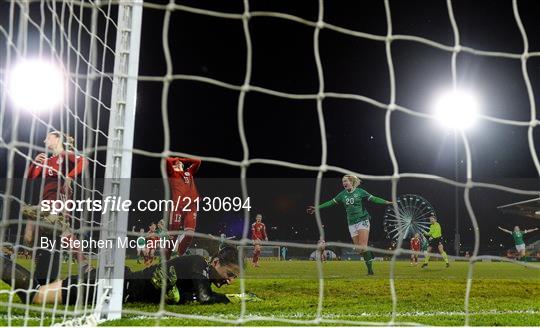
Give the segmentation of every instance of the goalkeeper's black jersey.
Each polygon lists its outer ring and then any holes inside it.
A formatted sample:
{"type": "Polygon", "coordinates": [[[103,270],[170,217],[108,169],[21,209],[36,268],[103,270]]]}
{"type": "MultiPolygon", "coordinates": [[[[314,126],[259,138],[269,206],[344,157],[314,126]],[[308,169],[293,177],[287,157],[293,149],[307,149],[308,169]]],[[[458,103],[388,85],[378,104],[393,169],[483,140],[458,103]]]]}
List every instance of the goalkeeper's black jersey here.
{"type": "MultiPolygon", "coordinates": [[[[222,294],[215,293],[212,291],[210,278],[216,275],[215,270],[211,265],[209,265],[203,257],[195,255],[177,257],[166,262],[167,273],[171,265],[176,269],[177,281],[176,285],[180,293],[180,303],[195,301],[203,303],[227,303],[228,299],[222,294]]],[[[155,288],[151,282],[151,278],[156,269],[163,264],[157,264],[141,271],[133,272],[126,271],[124,289],[124,302],[150,302],[159,303],[162,295],[162,291],[155,288]]]]}
{"type": "MultiPolygon", "coordinates": [[[[229,301],[225,295],[213,292],[211,286],[211,278],[216,276],[215,269],[205,261],[204,257],[196,256],[184,256],[178,257],[166,262],[167,272],[170,266],[174,266],[177,276],[177,281],[176,285],[180,293],[180,303],[184,303],[194,301],[207,304],[216,303],[228,303],[229,301]]],[[[162,297],[162,293],[161,289],[157,289],[151,282],[151,278],[157,268],[163,264],[157,264],[140,271],[133,272],[127,267],[125,267],[124,281],[124,302],[144,302],[159,303],[162,297]]],[[[63,300],[65,304],[75,304],[79,290],[77,284],[80,279],[79,275],[74,275],[63,280],[63,300]]],[[[94,286],[97,281],[96,270],[92,270],[84,275],[81,283],[89,283],[86,292],[89,295],[94,295],[94,286]]]]}

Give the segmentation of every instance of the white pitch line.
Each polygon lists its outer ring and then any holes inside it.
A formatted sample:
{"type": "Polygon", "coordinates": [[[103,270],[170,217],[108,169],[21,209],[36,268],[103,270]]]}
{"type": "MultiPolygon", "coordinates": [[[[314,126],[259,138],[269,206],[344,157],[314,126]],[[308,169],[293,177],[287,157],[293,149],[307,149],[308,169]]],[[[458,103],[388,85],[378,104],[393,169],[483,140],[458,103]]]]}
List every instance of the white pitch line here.
{"type": "MultiPolygon", "coordinates": [[[[251,313],[243,318],[248,321],[267,321],[273,318],[278,319],[302,319],[311,320],[315,318],[315,313],[310,314],[299,312],[285,315],[270,315],[262,313],[251,313]]],[[[398,312],[396,316],[403,317],[413,317],[418,316],[425,317],[448,316],[464,316],[467,314],[463,311],[415,311],[413,312],[398,312]]],[[[354,314],[322,314],[322,320],[348,319],[370,317],[388,317],[392,313],[384,313],[363,312],[354,314]]],[[[527,310],[493,310],[469,312],[470,316],[481,315],[498,315],[521,314],[540,314],[540,310],[529,309],[527,310]]],[[[233,320],[238,318],[238,315],[232,314],[219,314],[208,316],[208,313],[191,313],[188,315],[204,315],[210,318],[233,320]]],[[[10,315],[10,320],[24,320],[37,321],[41,320],[41,316],[30,316],[26,317],[22,315],[10,315]]],[[[123,320],[133,320],[158,319],[155,316],[143,315],[132,317],[124,317],[123,320]]],[[[184,318],[172,316],[160,316],[159,320],[175,319],[179,320],[184,318]]],[[[1,320],[8,320],[8,314],[0,316],[1,320]]]]}
{"type": "MultiPolygon", "coordinates": [[[[412,312],[398,312],[396,316],[401,316],[405,317],[412,316],[423,316],[427,317],[436,316],[454,316],[467,315],[464,311],[416,311],[412,312]]],[[[298,312],[297,313],[278,315],[270,315],[262,313],[251,313],[243,318],[247,319],[263,317],[285,319],[297,319],[306,318],[311,319],[315,318],[315,313],[310,314],[298,312]]],[[[469,315],[497,315],[520,314],[540,314],[540,310],[529,309],[527,310],[493,310],[469,312],[469,315]]],[[[391,312],[385,313],[362,312],[355,314],[323,314],[321,319],[333,319],[357,317],[377,317],[390,316],[391,312]]],[[[232,314],[217,314],[210,317],[225,319],[234,319],[238,318],[238,315],[232,314]]],[[[150,319],[156,317],[141,315],[136,317],[124,318],[127,319],[150,319]]],[[[168,316],[164,316],[159,319],[179,319],[178,317],[168,316]]],[[[190,313],[190,315],[208,315],[208,313],[190,313]]]]}

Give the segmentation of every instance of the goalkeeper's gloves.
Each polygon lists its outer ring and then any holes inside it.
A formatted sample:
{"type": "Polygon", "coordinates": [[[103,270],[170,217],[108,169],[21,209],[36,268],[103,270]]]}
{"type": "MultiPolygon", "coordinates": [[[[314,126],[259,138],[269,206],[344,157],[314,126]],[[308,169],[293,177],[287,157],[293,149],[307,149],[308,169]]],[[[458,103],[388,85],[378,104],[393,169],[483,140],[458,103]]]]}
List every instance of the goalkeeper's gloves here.
{"type": "Polygon", "coordinates": [[[161,266],[158,266],[154,272],[151,278],[151,283],[157,290],[161,290],[164,283],[166,284],[166,288],[165,301],[170,304],[172,303],[174,304],[180,302],[180,293],[176,285],[177,280],[177,276],[176,271],[174,266],[170,266],[168,269],[167,274],[164,274],[161,266]]]}
{"type": "Polygon", "coordinates": [[[262,301],[262,299],[257,296],[253,293],[246,292],[248,293],[236,294],[225,294],[225,295],[230,302],[235,304],[239,303],[243,300],[247,302],[253,302],[262,301]]]}
{"type": "Polygon", "coordinates": [[[165,299],[166,303],[171,304],[175,304],[179,302],[180,300],[180,293],[176,285],[173,286],[173,287],[169,289],[166,293],[165,299]]]}
{"type": "Polygon", "coordinates": [[[151,282],[153,286],[157,289],[161,290],[163,284],[167,284],[166,285],[167,290],[171,289],[174,286],[176,286],[177,277],[175,268],[172,266],[169,267],[165,274],[164,273],[161,266],[158,266],[154,272],[151,278],[151,282]]]}

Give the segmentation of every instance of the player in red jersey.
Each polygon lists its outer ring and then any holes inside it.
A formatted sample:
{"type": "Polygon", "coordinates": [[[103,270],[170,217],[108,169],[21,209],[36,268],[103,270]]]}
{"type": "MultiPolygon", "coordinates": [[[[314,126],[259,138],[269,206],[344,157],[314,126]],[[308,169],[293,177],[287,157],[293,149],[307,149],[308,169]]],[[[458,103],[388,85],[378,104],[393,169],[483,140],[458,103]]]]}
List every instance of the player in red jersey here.
{"type": "MultiPolygon", "coordinates": [[[[65,149],[64,145],[73,148],[73,138],[58,131],[54,131],[49,133],[44,141],[46,148],[53,154],[50,158],[44,153],[38,154],[29,168],[27,175],[28,179],[35,179],[43,176],[44,179],[42,200],[67,200],[72,198],[72,180],[78,176],[87,165],[86,159],[82,156],[77,155],[73,152],[65,149]]],[[[25,231],[24,239],[27,244],[31,244],[33,239],[33,226],[32,222],[28,222],[25,231]]],[[[37,220],[37,207],[26,207],[23,212],[29,219],[37,220]]]]}
{"type": "Polygon", "coordinates": [[[251,233],[252,238],[254,245],[254,249],[252,261],[254,267],[259,267],[258,261],[261,251],[261,247],[260,242],[264,240],[265,241],[269,241],[266,232],[266,228],[264,223],[262,223],[262,214],[256,214],[256,222],[252,224],[251,233]]]}
{"type": "MultiPolygon", "coordinates": [[[[411,251],[416,252],[420,252],[421,247],[421,243],[420,236],[417,232],[410,240],[410,245],[411,251]]],[[[415,253],[411,254],[411,265],[417,266],[418,264],[418,253],[415,253]]]]}
{"type": "MultiPolygon", "coordinates": [[[[179,235],[171,235],[173,242],[177,237],[180,240],[177,251],[180,256],[184,254],[190,245],[193,238],[196,227],[197,209],[196,200],[199,196],[194,179],[194,176],[197,172],[201,164],[201,160],[197,159],[187,158],[169,157],[167,160],[167,171],[172,199],[175,205],[175,209],[171,212],[169,224],[169,232],[178,231],[184,232],[179,235]]],[[[165,254],[168,261],[173,250],[168,248],[165,254]]]]}
{"type": "MultiPolygon", "coordinates": [[[[43,177],[43,193],[41,199],[50,201],[61,200],[66,201],[72,198],[72,182],[84,169],[87,165],[87,160],[71,150],[75,148],[73,138],[58,131],[49,132],[44,141],[45,146],[53,155],[49,157],[44,153],[39,153],[30,166],[27,174],[28,180],[43,177]]],[[[56,239],[55,233],[68,240],[76,239],[69,226],[73,226],[71,214],[65,211],[59,214],[41,213],[39,220],[55,228],[45,227],[40,228],[40,234],[50,235],[56,239]]],[[[59,254],[55,254],[51,262],[51,251],[39,248],[36,252],[36,264],[35,279],[41,283],[55,280],[58,274],[59,254]],[[48,272],[50,267],[50,275],[48,272]]],[[[24,231],[24,240],[28,245],[32,244],[34,237],[34,221],[38,220],[39,206],[32,206],[24,205],[22,212],[24,217],[28,220],[24,231]]],[[[86,261],[80,248],[73,249],[76,259],[84,266],[86,261]]]]}

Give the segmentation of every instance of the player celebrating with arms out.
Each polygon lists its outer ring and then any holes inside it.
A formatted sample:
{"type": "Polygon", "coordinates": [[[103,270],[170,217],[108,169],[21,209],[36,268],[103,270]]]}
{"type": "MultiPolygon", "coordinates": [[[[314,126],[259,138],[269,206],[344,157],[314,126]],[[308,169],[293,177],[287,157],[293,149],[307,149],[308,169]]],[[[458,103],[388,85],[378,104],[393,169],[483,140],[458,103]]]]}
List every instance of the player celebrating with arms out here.
{"type": "MultiPolygon", "coordinates": [[[[371,251],[364,250],[368,245],[370,226],[370,216],[363,204],[364,199],[376,204],[383,205],[388,205],[393,203],[372,195],[365,190],[359,187],[361,180],[357,177],[353,175],[344,175],[342,181],[344,190],[332,199],[319,205],[319,209],[330,207],[341,203],[345,207],[350,234],[361,255],[363,255],[368,271],[368,275],[374,275],[372,265],[373,255],[371,251]]],[[[315,206],[309,206],[307,210],[308,214],[315,214],[315,206]]]]}
{"type": "Polygon", "coordinates": [[[251,234],[254,247],[253,255],[252,259],[252,263],[254,267],[259,267],[258,261],[261,252],[261,248],[260,241],[264,240],[265,241],[269,241],[266,232],[266,228],[264,223],[262,223],[262,214],[256,214],[256,222],[252,224],[251,234]]]}
{"type": "Polygon", "coordinates": [[[442,234],[442,230],[440,225],[437,221],[437,218],[433,215],[429,216],[430,222],[430,228],[428,232],[424,233],[424,235],[428,236],[429,245],[427,251],[425,255],[424,263],[422,264],[421,268],[427,268],[430,257],[429,252],[430,254],[433,248],[437,248],[439,252],[442,256],[445,262],[447,268],[449,267],[449,263],[447,254],[444,250],[444,247],[441,240],[442,234]]]}
{"type": "Polygon", "coordinates": [[[518,256],[518,260],[525,256],[525,250],[526,246],[524,241],[523,238],[524,234],[532,232],[538,230],[538,228],[537,228],[521,231],[519,226],[515,226],[513,231],[508,230],[503,228],[499,226],[498,228],[502,231],[511,234],[514,239],[515,243],[515,247],[518,252],[519,258],[518,256]]]}
{"type": "MultiPolygon", "coordinates": [[[[201,164],[201,160],[188,158],[169,157],[167,160],[167,170],[172,199],[176,207],[170,214],[169,231],[182,231],[183,233],[179,235],[173,235],[171,239],[179,238],[180,240],[177,251],[179,256],[183,255],[190,245],[193,238],[196,227],[197,207],[195,201],[199,196],[194,180],[194,176],[197,172],[201,164]]],[[[169,248],[166,252],[166,258],[169,259],[173,250],[169,248]]]]}
{"type": "Polygon", "coordinates": [[[417,266],[418,264],[418,252],[420,252],[421,248],[421,243],[420,236],[417,232],[411,239],[410,241],[410,245],[411,251],[416,252],[412,254],[411,255],[411,265],[417,266]]]}

